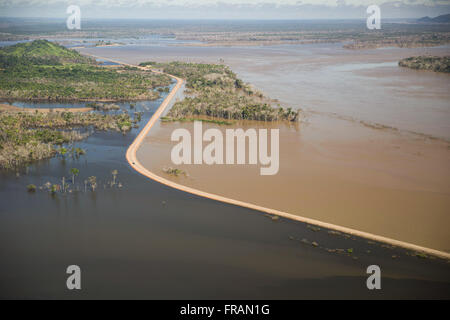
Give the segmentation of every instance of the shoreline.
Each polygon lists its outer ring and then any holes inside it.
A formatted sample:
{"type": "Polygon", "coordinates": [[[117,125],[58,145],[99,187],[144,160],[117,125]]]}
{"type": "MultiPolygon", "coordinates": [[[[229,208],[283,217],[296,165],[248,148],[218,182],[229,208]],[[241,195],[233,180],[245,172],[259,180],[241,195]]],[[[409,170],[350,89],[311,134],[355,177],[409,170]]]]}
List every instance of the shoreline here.
{"type": "MultiPolygon", "coordinates": [[[[127,161],[132,168],[141,174],[155,181],[178,190],[206,198],[226,203],[243,207],[262,212],[313,225],[324,228],[330,229],[360,237],[367,239],[401,247],[412,251],[421,252],[445,259],[450,261],[450,253],[417,245],[410,243],[374,234],[321,221],[296,215],[278,210],[268,208],[254,204],[232,199],[185,186],[166,179],[146,169],[137,159],[136,153],[150,130],[163,113],[185,80],[172,75],[166,74],[177,81],[177,83],[145,126],[140,132],[127,150],[126,155],[127,161]]],[[[98,57],[114,62],[123,63],[118,61],[102,57],[98,57]]],[[[137,66],[124,63],[122,64],[136,67],[137,66]]],[[[162,73],[162,72],[152,70],[153,72],[162,73]]]]}

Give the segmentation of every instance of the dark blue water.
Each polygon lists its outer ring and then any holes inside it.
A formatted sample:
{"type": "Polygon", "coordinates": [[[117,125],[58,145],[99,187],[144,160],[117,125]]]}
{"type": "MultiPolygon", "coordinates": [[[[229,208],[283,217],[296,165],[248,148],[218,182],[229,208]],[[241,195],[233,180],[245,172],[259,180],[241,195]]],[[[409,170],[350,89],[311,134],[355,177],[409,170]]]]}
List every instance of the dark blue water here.
{"type": "Polygon", "coordinates": [[[101,65],[109,66],[116,65],[121,65],[118,63],[102,59],[96,59],[97,62],[101,62],[101,65]]]}

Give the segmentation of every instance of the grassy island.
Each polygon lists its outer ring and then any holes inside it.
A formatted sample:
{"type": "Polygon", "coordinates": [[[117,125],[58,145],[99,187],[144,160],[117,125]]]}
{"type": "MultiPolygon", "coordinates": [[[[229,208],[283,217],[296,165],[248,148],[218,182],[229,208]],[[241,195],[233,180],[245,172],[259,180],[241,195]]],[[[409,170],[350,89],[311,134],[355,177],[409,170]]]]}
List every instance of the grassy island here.
{"type": "Polygon", "coordinates": [[[437,72],[450,73],[450,56],[441,57],[433,56],[420,56],[416,57],[411,57],[403,59],[399,61],[399,66],[419,70],[427,70],[437,72]]]}
{"type": "Polygon", "coordinates": [[[184,120],[204,116],[229,120],[249,120],[272,121],[286,120],[289,121],[297,121],[299,113],[291,108],[284,108],[279,105],[276,100],[272,100],[266,97],[261,93],[257,91],[237,77],[227,66],[212,64],[201,64],[177,62],[164,63],[148,62],[144,62],[139,66],[148,66],[152,68],[160,69],[167,73],[186,79],[186,91],[187,97],[174,105],[164,119],[165,121],[176,120],[184,120]]]}
{"type": "Polygon", "coordinates": [[[155,88],[170,85],[171,81],[170,76],[155,74],[134,68],[125,67],[111,68],[99,66],[95,60],[83,56],[75,51],[46,40],[37,40],[32,42],[18,44],[0,49],[0,98],[4,99],[46,101],[97,101],[101,100],[110,101],[153,100],[159,98],[160,94],[155,88]]]}

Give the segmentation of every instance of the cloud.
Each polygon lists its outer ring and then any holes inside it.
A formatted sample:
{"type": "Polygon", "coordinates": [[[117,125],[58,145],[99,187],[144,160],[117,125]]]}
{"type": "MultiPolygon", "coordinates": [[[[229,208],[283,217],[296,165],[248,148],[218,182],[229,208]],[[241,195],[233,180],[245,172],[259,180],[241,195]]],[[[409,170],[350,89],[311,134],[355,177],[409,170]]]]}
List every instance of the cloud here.
{"type": "Polygon", "coordinates": [[[49,6],[47,5],[76,4],[82,6],[115,7],[134,7],[151,6],[158,7],[169,6],[190,7],[207,6],[205,7],[217,6],[224,4],[235,6],[256,6],[273,5],[277,7],[284,6],[296,6],[307,5],[332,7],[345,6],[368,6],[373,4],[382,5],[388,4],[403,5],[423,5],[427,6],[444,5],[450,5],[450,0],[49,0],[45,1],[39,0],[0,0],[0,6],[49,6]]]}
{"type": "Polygon", "coordinates": [[[0,16],[13,17],[47,17],[60,18],[65,17],[67,5],[80,5],[84,18],[177,19],[366,19],[366,9],[369,5],[376,4],[382,8],[383,18],[418,18],[426,15],[433,16],[450,13],[450,0],[46,0],[0,0],[0,16]]]}

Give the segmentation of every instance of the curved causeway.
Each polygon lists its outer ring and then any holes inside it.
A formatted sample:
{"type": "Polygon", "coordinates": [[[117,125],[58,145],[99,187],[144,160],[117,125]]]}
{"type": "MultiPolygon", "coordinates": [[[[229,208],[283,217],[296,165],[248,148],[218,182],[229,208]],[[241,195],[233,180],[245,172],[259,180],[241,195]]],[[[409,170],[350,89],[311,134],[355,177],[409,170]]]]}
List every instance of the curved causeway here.
{"type": "MultiPolygon", "coordinates": [[[[274,209],[272,209],[241,201],[206,192],[179,184],[164,178],[146,169],[138,160],[136,156],[137,151],[152,127],[158,120],[183,84],[184,80],[173,75],[167,74],[178,82],[162,103],[146,125],[126,151],[126,158],[130,166],[139,173],[153,180],[172,188],[203,197],[238,206],[244,207],[266,213],[309,224],[328,229],[330,229],[360,237],[396,246],[415,251],[422,252],[439,257],[450,260],[450,253],[445,252],[382,236],[349,228],[313,219],[292,214],[274,209]]],[[[101,57],[102,58],[125,65],[137,67],[137,66],[101,57]]],[[[158,71],[152,71],[158,73],[163,73],[158,71]]]]}

